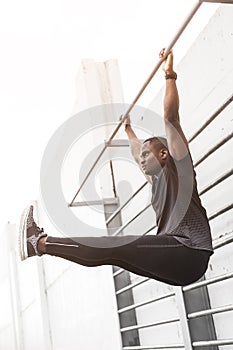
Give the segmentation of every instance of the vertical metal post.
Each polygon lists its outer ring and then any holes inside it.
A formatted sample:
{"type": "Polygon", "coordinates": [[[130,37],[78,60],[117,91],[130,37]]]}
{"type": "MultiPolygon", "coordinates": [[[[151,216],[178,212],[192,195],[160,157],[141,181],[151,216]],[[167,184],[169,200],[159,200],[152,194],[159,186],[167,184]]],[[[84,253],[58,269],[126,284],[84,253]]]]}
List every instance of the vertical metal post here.
{"type": "MultiPolygon", "coordinates": [[[[126,332],[121,333],[122,343],[123,347],[130,346],[134,347],[135,346],[140,346],[139,333],[137,329],[133,329],[132,331],[126,332]]],[[[119,317],[120,329],[128,326],[137,325],[137,320],[136,313],[135,309],[133,309],[118,315],[119,317]]],[[[117,303],[117,308],[118,310],[127,306],[134,304],[134,300],[132,290],[131,288],[123,293],[116,295],[117,303]]],[[[128,271],[123,271],[121,274],[114,276],[115,289],[118,290],[130,284],[131,283],[130,279],[130,275],[128,271]]],[[[105,212],[105,217],[106,221],[112,214],[112,213],[116,211],[119,206],[118,200],[116,203],[107,204],[107,203],[104,204],[105,212]]],[[[122,222],[121,221],[121,213],[119,212],[110,223],[107,224],[107,229],[108,227],[112,234],[113,229],[121,226],[122,222]]],[[[117,268],[113,266],[113,273],[117,271],[117,268]]]]}
{"type": "Polygon", "coordinates": [[[178,309],[179,316],[182,329],[183,338],[185,349],[186,350],[193,350],[192,344],[189,327],[187,317],[184,299],[183,292],[181,287],[174,287],[178,309]]]}
{"type": "MultiPolygon", "coordinates": [[[[193,318],[189,320],[189,328],[192,341],[193,342],[199,341],[201,339],[205,339],[205,341],[214,341],[218,339],[216,334],[213,316],[212,314],[204,316],[197,318],[193,318]]],[[[197,311],[198,310],[207,310],[211,309],[211,306],[207,286],[203,286],[203,287],[188,291],[183,292],[184,301],[185,305],[186,313],[189,314],[197,311]]],[[[219,349],[217,345],[211,345],[207,348],[210,350],[217,350],[219,349]]],[[[205,350],[205,346],[200,346],[202,347],[198,347],[199,350],[205,350]]],[[[204,281],[204,278],[200,279],[204,281]]]]}
{"type": "Polygon", "coordinates": [[[8,223],[6,226],[5,232],[7,241],[8,257],[9,255],[8,261],[9,277],[10,283],[11,301],[13,317],[13,325],[15,336],[15,342],[17,350],[23,350],[24,344],[23,334],[23,330],[21,316],[21,301],[19,283],[18,279],[17,260],[15,249],[16,235],[16,226],[8,223]]]}
{"type": "Polygon", "coordinates": [[[41,315],[43,322],[44,345],[44,349],[48,350],[52,350],[52,337],[50,324],[49,317],[49,313],[47,296],[45,280],[45,275],[44,271],[43,258],[37,260],[38,281],[38,286],[39,284],[38,291],[38,297],[40,305],[41,315]]]}
{"type": "MultiPolygon", "coordinates": [[[[44,338],[44,349],[48,350],[52,350],[52,337],[50,324],[49,315],[48,303],[46,286],[45,275],[44,263],[43,260],[45,258],[41,257],[43,258],[37,259],[37,277],[38,282],[37,295],[38,301],[40,305],[41,314],[43,330],[44,338]]],[[[38,216],[39,212],[38,207],[38,203],[37,201],[33,201],[33,205],[36,210],[35,209],[34,214],[37,223],[40,221],[38,216]]]]}

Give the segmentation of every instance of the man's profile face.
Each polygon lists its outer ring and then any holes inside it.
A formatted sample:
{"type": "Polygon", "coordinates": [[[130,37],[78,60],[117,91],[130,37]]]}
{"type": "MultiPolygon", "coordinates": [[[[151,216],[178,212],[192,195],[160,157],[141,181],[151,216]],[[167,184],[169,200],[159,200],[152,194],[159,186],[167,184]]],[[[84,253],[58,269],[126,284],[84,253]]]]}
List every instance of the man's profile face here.
{"type": "Polygon", "coordinates": [[[148,175],[152,176],[153,175],[157,175],[160,171],[164,164],[163,160],[161,157],[162,153],[162,149],[158,149],[160,148],[154,146],[150,141],[148,141],[143,144],[141,149],[140,160],[141,166],[145,174],[148,175]]]}

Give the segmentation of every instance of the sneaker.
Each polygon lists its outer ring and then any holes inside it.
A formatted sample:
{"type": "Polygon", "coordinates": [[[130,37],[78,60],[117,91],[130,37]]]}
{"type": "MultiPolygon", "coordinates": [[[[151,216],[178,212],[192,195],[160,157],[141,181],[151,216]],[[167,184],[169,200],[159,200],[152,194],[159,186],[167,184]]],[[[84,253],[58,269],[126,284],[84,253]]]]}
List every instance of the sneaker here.
{"type": "Polygon", "coordinates": [[[21,219],[19,231],[19,248],[20,256],[21,260],[25,260],[29,257],[37,255],[37,256],[41,256],[42,254],[38,252],[37,246],[40,238],[45,237],[48,235],[44,233],[44,228],[39,228],[34,220],[33,215],[33,206],[31,205],[26,208],[22,214],[21,219]]]}

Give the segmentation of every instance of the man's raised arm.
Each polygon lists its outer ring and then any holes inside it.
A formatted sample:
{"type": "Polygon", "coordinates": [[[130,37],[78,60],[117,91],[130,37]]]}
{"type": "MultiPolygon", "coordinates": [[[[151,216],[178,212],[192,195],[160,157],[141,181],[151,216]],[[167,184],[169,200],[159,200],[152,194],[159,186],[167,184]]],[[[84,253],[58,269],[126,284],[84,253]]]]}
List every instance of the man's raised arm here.
{"type": "MultiPolygon", "coordinates": [[[[181,127],[179,117],[179,98],[176,83],[176,78],[177,76],[173,69],[173,55],[171,51],[165,60],[163,65],[163,69],[165,73],[166,84],[164,102],[164,114],[165,128],[166,132],[169,151],[171,155],[174,159],[179,160],[183,158],[187,155],[188,151],[188,142],[181,127]]],[[[160,57],[163,57],[165,49],[160,52],[160,57]]]]}
{"type": "Polygon", "coordinates": [[[140,155],[141,153],[141,147],[142,145],[140,141],[137,137],[133,129],[132,128],[130,120],[130,117],[128,116],[124,124],[125,126],[125,131],[127,135],[129,141],[131,153],[133,157],[139,166],[143,174],[146,178],[148,182],[152,183],[152,180],[150,176],[146,175],[141,167],[140,155]]]}

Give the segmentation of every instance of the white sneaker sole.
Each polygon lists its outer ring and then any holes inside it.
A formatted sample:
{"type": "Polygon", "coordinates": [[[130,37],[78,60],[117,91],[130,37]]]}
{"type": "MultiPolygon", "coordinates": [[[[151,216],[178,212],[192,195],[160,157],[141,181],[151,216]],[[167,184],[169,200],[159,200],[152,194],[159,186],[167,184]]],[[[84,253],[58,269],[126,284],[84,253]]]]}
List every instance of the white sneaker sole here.
{"type": "Polygon", "coordinates": [[[30,208],[30,206],[28,206],[23,212],[21,216],[20,224],[19,229],[18,243],[19,247],[19,252],[20,258],[22,261],[28,258],[27,241],[27,219],[29,214],[30,208]]]}

